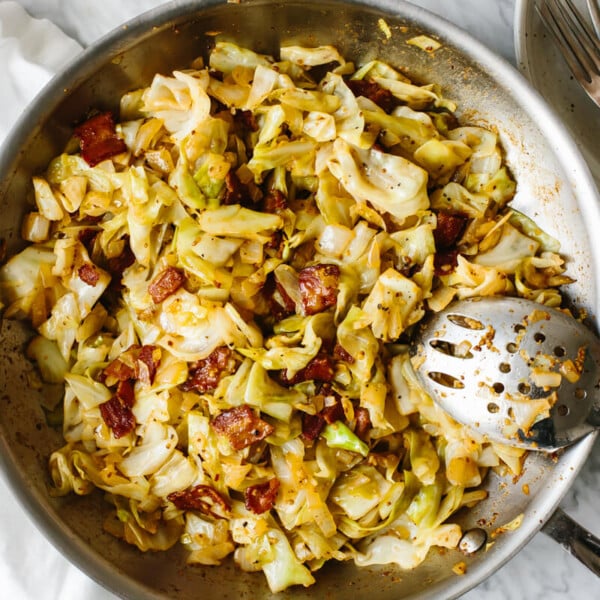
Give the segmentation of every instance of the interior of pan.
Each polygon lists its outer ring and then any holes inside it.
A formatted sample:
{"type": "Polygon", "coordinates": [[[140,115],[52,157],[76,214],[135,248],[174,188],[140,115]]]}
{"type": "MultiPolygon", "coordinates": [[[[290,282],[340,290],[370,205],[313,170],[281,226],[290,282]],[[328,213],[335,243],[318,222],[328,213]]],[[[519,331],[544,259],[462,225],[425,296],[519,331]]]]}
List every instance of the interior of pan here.
{"type": "MultiPolygon", "coordinates": [[[[174,2],[144,15],[91,48],[44,91],[16,127],[0,159],[0,238],[5,240],[8,254],[19,248],[20,221],[32,199],[30,175],[43,169],[51,157],[61,152],[74,124],[91,108],[116,109],[120,94],[149,83],[155,73],[183,67],[210,48],[215,39],[229,39],[263,52],[276,54],[280,44],[333,44],[358,63],[377,56],[403,68],[417,81],[442,83],[445,94],[459,103],[462,122],[488,125],[499,132],[519,189],[513,204],[561,240],[574,282],[569,297],[593,316],[597,313],[597,284],[600,280],[597,241],[588,233],[599,218],[596,194],[574,146],[553,116],[516,73],[465,34],[421,9],[396,0],[370,2],[368,6],[351,2],[307,1],[264,2],[260,0],[233,4],[220,1],[174,2]],[[405,42],[423,32],[440,40],[443,47],[430,54],[405,42]]],[[[18,496],[50,539],[76,564],[116,594],[134,598],[258,598],[270,596],[262,574],[243,574],[229,562],[220,567],[184,567],[185,557],[177,548],[162,554],[143,554],[102,532],[106,507],[100,493],[85,497],[50,498],[47,492],[47,457],[62,444],[61,434],[47,425],[42,407],[50,394],[60,394],[60,389],[38,389],[32,367],[23,357],[23,346],[30,332],[20,323],[2,321],[0,332],[0,459],[18,496]]],[[[490,499],[461,517],[465,527],[483,526],[489,533],[524,512],[523,525],[515,531],[498,536],[488,550],[467,558],[457,551],[433,553],[421,567],[407,573],[388,565],[380,568],[358,569],[349,563],[325,566],[317,575],[317,585],[308,590],[294,589],[285,595],[294,598],[322,597],[387,598],[444,598],[458,595],[490,574],[533,535],[556,506],[591,449],[591,437],[564,453],[557,462],[541,455],[529,457],[524,475],[516,482],[489,477],[490,499]],[[460,577],[452,573],[452,566],[465,559],[468,573],[460,577]]]]}

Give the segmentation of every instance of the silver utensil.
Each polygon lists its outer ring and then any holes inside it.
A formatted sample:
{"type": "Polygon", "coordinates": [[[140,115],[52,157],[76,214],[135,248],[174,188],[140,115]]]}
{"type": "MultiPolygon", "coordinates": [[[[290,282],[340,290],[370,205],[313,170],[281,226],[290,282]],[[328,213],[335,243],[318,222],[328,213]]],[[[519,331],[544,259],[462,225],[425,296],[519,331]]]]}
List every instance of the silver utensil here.
{"type": "Polygon", "coordinates": [[[427,321],[420,330],[413,348],[413,365],[421,382],[437,404],[454,418],[493,439],[509,445],[548,451],[552,451],[570,444],[600,427],[600,341],[590,329],[563,312],[520,298],[490,297],[469,299],[454,303],[427,321]]]}
{"type": "MultiPolygon", "coordinates": [[[[558,45],[573,75],[593,101],[600,107],[600,40],[587,23],[581,14],[575,7],[571,0],[542,0],[536,7],[543,21],[558,45]]],[[[593,7],[593,0],[588,0],[588,4],[594,9],[592,15],[598,15],[598,6],[593,7]]]]}
{"type": "Polygon", "coordinates": [[[587,5],[590,13],[591,19],[597,35],[600,37],[600,5],[599,0],[587,0],[587,5]]]}

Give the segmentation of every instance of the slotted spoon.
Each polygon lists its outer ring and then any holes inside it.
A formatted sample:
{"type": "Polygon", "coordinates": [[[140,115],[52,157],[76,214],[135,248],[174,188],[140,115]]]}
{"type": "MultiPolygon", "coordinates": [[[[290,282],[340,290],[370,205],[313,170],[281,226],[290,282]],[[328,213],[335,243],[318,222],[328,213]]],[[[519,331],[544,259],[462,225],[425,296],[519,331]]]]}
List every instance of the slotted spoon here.
{"type": "Polygon", "coordinates": [[[420,381],[436,403],[456,420],[486,435],[491,439],[510,445],[552,452],[570,444],[600,427],[600,341],[590,329],[561,311],[546,307],[530,300],[508,297],[471,298],[456,302],[427,320],[421,327],[411,350],[413,365],[420,381]]]}

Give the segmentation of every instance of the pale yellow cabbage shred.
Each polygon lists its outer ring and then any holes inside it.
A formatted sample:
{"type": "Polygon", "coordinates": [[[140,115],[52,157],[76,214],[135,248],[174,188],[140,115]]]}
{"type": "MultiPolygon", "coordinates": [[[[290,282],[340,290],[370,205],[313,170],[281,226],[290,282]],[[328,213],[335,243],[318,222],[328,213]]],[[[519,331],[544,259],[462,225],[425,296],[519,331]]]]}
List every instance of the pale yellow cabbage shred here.
{"type": "Polygon", "coordinates": [[[314,583],[313,573],[329,559],[354,561],[359,565],[394,563],[409,570],[424,561],[431,546],[456,547],[461,527],[446,522],[453,513],[486,497],[478,489],[489,467],[519,475],[525,452],[490,443],[444,414],[418,386],[402,337],[430,310],[438,311],[455,298],[514,293],[555,307],[562,301],[557,287],[568,282],[556,243],[508,205],[515,191],[495,132],[472,126],[455,126],[437,85],[416,86],[391,66],[376,60],[357,69],[333,48],[282,47],[280,61],[228,43],[217,43],[206,66],[156,76],[149,87],[124,96],[118,130],[129,150],[92,168],[76,153],[55,157],[44,175],[33,178],[37,208],[27,217],[23,236],[33,244],[3,265],[0,274],[6,316],[29,318],[46,342],[36,341],[29,350],[49,381],[65,381],[63,429],[66,445],[50,456],[53,494],[87,494],[99,487],[116,507],[105,527],[142,550],[163,550],[179,542],[189,550],[189,562],[215,566],[230,554],[243,570],[263,570],[272,591],[314,583]],[[160,364],[153,383],[135,383],[135,430],[117,439],[104,422],[99,407],[113,395],[98,373],[134,343],[161,348],[160,364]],[[323,404],[313,381],[284,387],[272,371],[284,369],[291,378],[325,348],[325,340],[336,340],[355,360],[336,362],[333,388],[342,398],[346,426],[327,429],[313,444],[302,440],[302,414],[316,414],[323,404]],[[264,443],[235,451],[210,425],[220,411],[247,403],[275,428],[264,443]],[[341,272],[336,306],[316,315],[304,315],[298,293],[298,270],[318,262],[337,265],[341,272]],[[181,391],[191,365],[225,344],[236,351],[237,368],[211,392],[181,391]],[[434,230],[438,210],[469,216],[455,270],[436,275],[434,230]],[[212,487],[228,501],[231,510],[219,517],[177,509],[166,496],[202,484],[212,487]],[[286,196],[289,206],[276,214],[221,202],[228,172],[235,173],[257,203],[266,189],[286,196]],[[298,312],[265,330],[251,317],[269,312],[260,291],[273,276],[294,302],[298,312]],[[127,238],[136,262],[124,272],[120,304],[104,302],[111,276],[102,266],[122,253],[127,238]],[[272,511],[257,515],[243,506],[244,489],[275,478],[281,483],[272,511]],[[355,96],[346,82],[353,77],[375,82],[398,98],[398,107],[388,114],[368,98],[355,96]],[[184,271],[187,284],[155,305],[147,285],[169,265],[184,271]],[[356,407],[367,408],[372,427],[366,441],[353,434],[356,407]],[[236,110],[252,114],[257,131],[239,130],[233,116],[236,110]],[[95,265],[100,277],[94,286],[77,276],[84,265],[95,265]],[[98,234],[91,253],[81,241],[81,232],[91,228],[98,234]],[[321,81],[312,80],[312,67],[329,66],[321,81]],[[275,232],[281,237],[279,252],[269,246],[275,232]]]}

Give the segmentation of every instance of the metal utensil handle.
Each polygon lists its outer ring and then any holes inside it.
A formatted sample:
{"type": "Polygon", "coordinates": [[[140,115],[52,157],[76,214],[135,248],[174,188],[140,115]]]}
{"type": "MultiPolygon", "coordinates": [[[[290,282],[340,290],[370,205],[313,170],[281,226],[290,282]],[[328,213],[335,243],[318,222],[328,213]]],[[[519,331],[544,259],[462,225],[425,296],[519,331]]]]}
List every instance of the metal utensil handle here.
{"type": "Polygon", "coordinates": [[[593,25],[597,35],[600,37],[600,5],[598,0],[587,0],[587,2],[591,17],[593,25]]]}
{"type": "Polygon", "coordinates": [[[600,577],[600,539],[589,532],[582,527],[562,510],[559,507],[543,527],[542,531],[556,541],[566,550],[580,561],[594,573],[600,577]]]}

